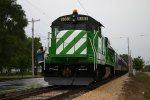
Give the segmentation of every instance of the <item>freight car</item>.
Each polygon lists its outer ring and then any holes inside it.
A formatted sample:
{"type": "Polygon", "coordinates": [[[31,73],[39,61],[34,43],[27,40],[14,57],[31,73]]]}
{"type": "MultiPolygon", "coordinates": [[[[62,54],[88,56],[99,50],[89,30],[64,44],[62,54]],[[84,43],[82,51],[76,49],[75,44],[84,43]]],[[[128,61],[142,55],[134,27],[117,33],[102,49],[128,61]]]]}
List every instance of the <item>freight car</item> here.
{"type": "Polygon", "coordinates": [[[73,14],[62,16],[53,21],[51,26],[52,30],[52,31],[49,35],[49,53],[45,62],[45,72],[44,77],[45,81],[52,85],[87,85],[94,81],[99,81],[113,75],[123,73],[128,71],[127,65],[121,58],[114,50],[111,46],[108,38],[103,36],[101,32],[101,28],[104,26],[99,22],[97,21],[93,18],[87,15],[78,14],[77,10],[73,10],[73,14]]]}

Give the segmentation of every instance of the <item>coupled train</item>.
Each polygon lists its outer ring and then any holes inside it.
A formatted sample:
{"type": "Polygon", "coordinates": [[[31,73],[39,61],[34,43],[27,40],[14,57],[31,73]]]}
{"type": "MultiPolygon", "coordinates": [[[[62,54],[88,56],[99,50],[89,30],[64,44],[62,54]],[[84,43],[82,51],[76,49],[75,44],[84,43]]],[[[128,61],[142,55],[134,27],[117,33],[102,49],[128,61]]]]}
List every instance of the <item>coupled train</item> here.
{"type": "Polygon", "coordinates": [[[106,78],[110,76],[116,75],[128,72],[128,68],[126,63],[124,61],[114,50],[111,46],[108,38],[103,36],[101,32],[102,24],[91,17],[87,15],[77,14],[79,13],[75,10],[74,9],[73,14],[62,16],[53,21],[51,26],[52,30],[52,31],[49,35],[49,45],[48,49],[49,53],[45,62],[45,72],[44,77],[45,81],[52,85],[87,85],[94,81],[99,81],[106,78]]]}

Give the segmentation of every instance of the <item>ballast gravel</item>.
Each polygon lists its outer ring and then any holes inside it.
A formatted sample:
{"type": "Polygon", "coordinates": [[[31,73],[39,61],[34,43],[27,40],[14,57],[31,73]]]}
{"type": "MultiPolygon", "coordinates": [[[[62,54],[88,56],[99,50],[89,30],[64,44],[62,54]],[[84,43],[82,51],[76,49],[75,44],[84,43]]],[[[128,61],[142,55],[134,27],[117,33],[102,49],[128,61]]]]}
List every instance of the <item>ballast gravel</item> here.
{"type": "Polygon", "coordinates": [[[81,96],[78,97],[73,99],[74,100],[124,100],[124,95],[122,94],[124,94],[122,90],[124,86],[124,84],[129,78],[127,73],[126,75],[124,75],[114,80],[99,87],[92,91],[86,93],[81,96]]]}

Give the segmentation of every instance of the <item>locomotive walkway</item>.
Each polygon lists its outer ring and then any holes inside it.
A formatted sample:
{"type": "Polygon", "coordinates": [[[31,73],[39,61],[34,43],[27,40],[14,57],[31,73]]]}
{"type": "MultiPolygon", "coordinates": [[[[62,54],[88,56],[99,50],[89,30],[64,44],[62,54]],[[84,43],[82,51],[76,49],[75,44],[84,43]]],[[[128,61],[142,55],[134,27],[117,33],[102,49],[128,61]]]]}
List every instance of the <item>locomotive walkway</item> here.
{"type": "Polygon", "coordinates": [[[85,94],[74,99],[75,100],[123,100],[124,97],[122,95],[122,89],[124,86],[125,81],[128,81],[129,77],[128,78],[128,74],[125,75],[120,77],[108,83],[103,85],[104,86],[101,86],[96,89],[85,94]]]}

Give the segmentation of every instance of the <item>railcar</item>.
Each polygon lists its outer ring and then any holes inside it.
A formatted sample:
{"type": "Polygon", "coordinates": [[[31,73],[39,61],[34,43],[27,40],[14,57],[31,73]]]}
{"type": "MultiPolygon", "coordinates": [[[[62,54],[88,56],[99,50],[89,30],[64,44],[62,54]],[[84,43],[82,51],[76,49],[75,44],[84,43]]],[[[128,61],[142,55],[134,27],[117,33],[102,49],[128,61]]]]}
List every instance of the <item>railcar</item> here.
{"type": "MultiPolygon", "coordinates": [[[[62,16],[53,21],[51,27],[52,31],[49,35],[49,45],[48,49],[49,53],[45,62],[45,69],[44,78],[47,83],[48,81],[50,85],[87,85],[93,82],[94,81],[99,81],[108,77],[114,75],[116,70],[120,73],[122,69],[118,69],[123,67],[116,63],[120,63],[124,63],[124,62],[119,62],[118,57],[116,53],[111,46],[108,38],[103,36],[101,32],[101,28],[104,26],[99,22],[97,21],[93,18],[87,15],[77,14],[79,13],[75,10],[72,14],[68,15],[62,16]],[[121,67],[116,67],[119,65],[121,67]]],[[[123,66],[126,68],[125,64],[123,66]]]]}

